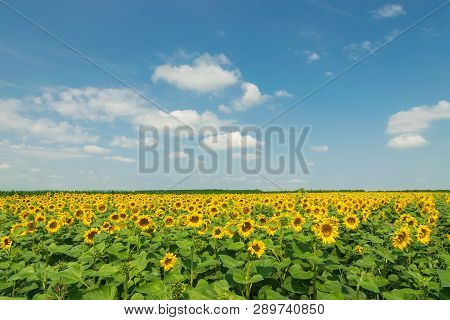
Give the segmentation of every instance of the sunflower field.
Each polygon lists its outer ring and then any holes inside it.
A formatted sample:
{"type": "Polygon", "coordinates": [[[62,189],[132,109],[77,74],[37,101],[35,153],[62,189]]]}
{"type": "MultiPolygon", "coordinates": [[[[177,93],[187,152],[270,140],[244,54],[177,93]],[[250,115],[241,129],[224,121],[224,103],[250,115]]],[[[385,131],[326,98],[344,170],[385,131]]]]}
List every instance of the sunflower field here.
{"type": "Polygon", "coordinates": [[[267,193],[159,194],[71,193],[56,193],[4,195],[0,197],[0,297],[4,299],[335,299],[450,299],[450,236],[449,232],[450,194],[429,192],[381,192],[267,193]]]}

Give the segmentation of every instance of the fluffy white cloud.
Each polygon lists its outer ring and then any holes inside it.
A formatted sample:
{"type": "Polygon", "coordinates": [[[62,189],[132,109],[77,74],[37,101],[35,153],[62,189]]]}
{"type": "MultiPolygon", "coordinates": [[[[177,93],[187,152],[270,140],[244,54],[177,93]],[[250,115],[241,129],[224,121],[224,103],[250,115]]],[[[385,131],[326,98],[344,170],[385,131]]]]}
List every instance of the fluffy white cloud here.
{"type": "Polygon", "coordinates": [[[5,140],[0,140],[0,150],[9,154],[13,154],[22,157],[36,158],[48,160],[61,160],[77,158],[85,158],[89,156],[80,148],[63,148],[58,147],[52,148],[48,147],[36,146],[24,144],[13,144],[5,140]]]}
{"type": "Polygon", "coordinates": [[[240,86],[243,92],[242,96],[232,102],[232,108],[237,111],[245,111],[251,108],[264,102],[268,97],[268,96],[261,93],[257,85],[249,82],[245,82],[240,86]]]}
{"type": "Polygon", "coordinates": [[[312,52],[308,54],[307,59],[307,63],[311,63],[319,60],[320,59],[320,55],[319,54],[315,52],[312,52]]]}
{"type": "Polygon", "coordinates": [[[332,77],[334,75],[333,72],[327,71],[329,72],[325,72],[325,76],[328,77],[332,77]]]}
{"type": "Polygon", "coordinates": [[[223,112],[221,113],[230,114],[232,110],[232,109],[228,107],[223,104],[220,104],[218,107],[219,111],[223,112]]]}
{"type": "Polygon", "coordinates": [[[135,159],[126,157],[118,156],[112,156],[110,157],[105,157],[105,160],[109,160],[118,162],[129,163],[135,163],[136,161],[135,159]]]}
{"type": "Polygon", "coordinates": [[[253,148],[257,146],[261,143],[255,138],[249,135],[244,136],[243,137],[239,131],[234,131],[236,132],[231,132],[208,137],[201,141],[203,143],[212,149],[217,150],[235,149],[240,148],[240,149],[245,148],[253,148]]]}
{"type": "Polygon", "coordinates": [[[138,140],[136,139],[131,139],[124,136],[115,135],[112,140],[110,144],[110,146],[124,148],[132,148],[137,146],[138,144],[138,140]]]}
{"type": "Polygon", "coordinates": [[[110,152],[109,150],[96,145],[85,145],[83,148],[84,151],[89,154],[105,154],[110,152]]]}
{"type": "Polygon", "coordinates": [[[372,10],[371,12],[373,18],[378,19],[391,18],[406,14],[406,12],[403,7],[399,4],[388,4],[381,7],[376,10],[372,10]]]}
{"type": "Polygon", "coordinates": [[[0,131],[22,134],[22,138],[36,138],[46,142],[74,143],[75,144],[90,142],[96,142],[98,137],[90,135],[81,128],[76,126],[74,126],[65,121],[57,122],[47,118],[32,119],[23,115],[27,110],[25,106],[25,101],[14,99],[7,100],[0,100],[0,124],[1,122],[0,131]]]}
{"type": "Polygon", "coordinates": [[[353,43],[344,47],[344,52],[347,56],[348,58],[352,60],[356,60],[358,59],[372,50],[373,50],[373,45],[371,41],[367,40],[364,41],[360,43],[353,43]]]}
{"type": "Polygon", "coordinates": [[[403,134],[401,135],[390,139],[387,145],[391,148],[398,149],[414,148],[423,146],[427,144],[427,143],[426,139],[422,136],[418,134],[403,134]]]}
{"type": "Polygon", "coordinates": [[[320,145],[318,146],[311,146],[310,149],[311,150],[315,152],[324,152],[328,151],[329,147],[326,145],[320,145]]]}
{"type": "Polygon", "coordinates": [[[450,102],[444,100],[431,107],[426,105],[414,107],[408,110],[398,112],[390,116],[387,127],[386,132],[390,134],[413,133],[419,133],[430,127],[431,123],[439,120],[450,119],[450,102]]]}
{"type": "Polygon", "coordinates": [[[179,126],[183,123],[195,128],[205,125],[217,126],[230,124],[230,121],[225,121],[218,118],[216,114],[208,111],[200,113],[194,110],[177,110],[173,111],[168,114],[151,106],[148,102],[127,88],[117,89],[99,88],[87,87],[89,88],[56,90],[48,91],[42,96],[43,103],[48,103],[51,109],[59,113],[64,116],[76,119],[105,122],[112,122],[116,120],[128,122],[136,126],[141,125],[147,125],[162,128],[166,126],[173,128],[179,126]]]}
{"type": "Polygon", "coordinates": [[[154,82],[161,80],[165,81],[183,90],[190,90],[202,93],[212,92],[220,90],[232,85],[238,82],[240,75],[239,69],[224,69],[230,63],[226,56],[222,54],[216,55],[212,55],[205,53],[194,60],[192,65],[183,64],[178,66],[170,64],[165,64],[157,67],[152,76],[154,82]]]}
{"type": "Polygon", "coordinates": [[[292,98],[293,96],[294,95],[285,90],[278,90],[275,92],[275,96],[277,97],[281,97],[292,98]]]}
{"type": "Polygon", "coordinates": [[[7,163],[0,163],[0,170],[5,170],[11,168],[11,167],[12,166],[7,163]]]}

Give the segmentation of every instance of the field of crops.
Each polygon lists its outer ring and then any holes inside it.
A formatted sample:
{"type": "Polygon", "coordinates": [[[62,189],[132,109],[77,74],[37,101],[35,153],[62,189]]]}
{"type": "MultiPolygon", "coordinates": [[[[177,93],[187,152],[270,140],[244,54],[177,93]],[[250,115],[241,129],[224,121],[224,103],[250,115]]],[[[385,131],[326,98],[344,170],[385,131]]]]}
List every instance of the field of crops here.
{"type": "Polygon", "coordinates": [[[61,193],[6,195],[0,197],[0,298],[29,299],[450,299],[450,236],[449,231],[450,193],[390,192],[298,193],[216,194],[108,194],[61,193]]]}

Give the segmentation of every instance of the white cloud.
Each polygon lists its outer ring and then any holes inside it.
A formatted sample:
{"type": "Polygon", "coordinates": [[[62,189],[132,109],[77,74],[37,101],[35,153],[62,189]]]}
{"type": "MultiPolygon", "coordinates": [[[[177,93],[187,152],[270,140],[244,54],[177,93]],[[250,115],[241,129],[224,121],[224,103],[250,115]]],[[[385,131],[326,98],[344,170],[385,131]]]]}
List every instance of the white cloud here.
{"type": "Polygon", "coordinates": [[[318,146],[311,146],[310,149],[311,150],[315,152],[325,152],[329,150],[329,147],[326,145],[320,145],[318,146]]]}
{"type": "Polygon", "coordinates": [[[275,92],[275,96],[277,97],[281,97],[292,98],[294,95],[285,90],[278,90],[275,92]]]}
{"type": "Polygon", "coordinates": [[[109,150],[96,145],[85,145],[83,148],[83,149],[86,153],[93,154],[105,154],[110,152],[109,150]]]}
{"type": "Polygon", "coordinates": [[[105,157],[105,160],[109,160],[118,162],[129,163],[135,163],[136,161],[135,159],[126,157],[118,156],[112,156],[110,157],[105,157]]]}
{"type": "Polygon", "coordinates": [[[11,167],[12,166],[7,163],[0,163],[0,170],[5,170],[11,168],[11,167]]]}
{"type": "Polygon", "coordinates": [[[218,107],[219,111],[223,112],[221,113],[230,114],[232,110],[232,109],[228,107],[223,104],[220,104],[218,107]]]}
{"type": "Polygon", "coordinates": [[[250,135],[242,136],[239,131],[234,131],[236,132],[231,132],[208,137],[201,141],[203,143],[212,149],[217,150],[235,149],[240,148],[240,149],[245,148],[253,148],[257,146],[261,143],[256,139],[250,135]]]}
{"type": "Polygon", "coordinates": [[[414,148],[423,146],[427,144],[427,143],[426,139],[422,136],[418,134],[403,134],[389,140],[388,144],[387,144],[389,148],[399,149],[414,148]]]}
{"type": "Polygon", "coordinates": [[[190,90],[202,93],[212,92],[221,90],[238,82],[240,75],[239,69],[232,70],[223,68],[231,63],[224,54],[212,55],[205,53],[194,60],[191,66],[186,64],[177,66],[170,64],[165,64],[157,67],[152,76],[152,80],[156,82],[163,80],[183,90],[190,90]]]}
{"type": "Polygon", "coordinates": [[[110,146],[124,148],[132,148],[137,146],[138,144],[138,140],[136,139],[131,139],[124,136],[115,135],[112,140],[110,144],[110,146]]]}
{"type": "Polygon", "coordinates": [[[388,122],[386,132],[389,134],[412,133],[419,133],[430,127],[432,122],[440,120],[450,119],[450,102],[443,100],[432,106],[428,106],[426,105],[414,107],[408,110],[398,112],[390,116],[388,122]]]}
{"type": "Polygon", "coordinates": [[[325,73],[325,76],[328,77],[332,77],[334,75],[333,72],[328,71],[328,72],[325,73]]]}
{"type": "Polygon", "coordinates": [[[162,129],[165,125],[173,129],[181,124],[177,119],[190,126],[196,128],[204,125],[219,126],[229,124],[232,122],[219,119],[216,114],[209,111],[199,113],[194,110],[173,110],[169,114],[153,107],[145,100],[127,88],[118,89],[100,88],[89,87],[78,89],[48,90],[42,97],[44,101],[49,104],[50,108],[64,116],[79,120],[85,120],[103,122],[112,122],[118,120],[128,122],[136,126],[141,125],[147,125],[162,129]]]}
{"type": "Polygon", "coordinates": [[[307,59],[307,63],[311,63],[319,60],[320,59],[320,55],[319,54],[315,52],[312,52],[308,54],[307,59]]]}
{"type": "Polygon", "coordinates": [[[81,128],[76,126],[74,126],[65,121],[57,122],[47,118],[32,119],[21,114],[26,112],[25,101],[14,99],[10,99],[8,100],[0,100],[0,123],[2,124],[0,127],[0,131],[3,131],[22,134],[22,138],[36,138],[45,142],[50,142],[71,143],[76,144],[90,142],[96,142],[98,137],[90,135],[81,128]]]}
{"type": "Polygon", "coordinates": [[[232,102],[232,108],[237,111],[245,111],[264,102],[268,97],[268,96],[261,93],[257,85],[249,82],[245,82],[240,86],[243,92],[242,96],[232,102]]]}
{"type": "Polygon", "coordinates": [[[23,157],[37,158],[41,159],[50,160],[60,160],[78,158],[85,158],[89,156],[80,148],[51,148],[47,147],[35,146],[24,144],[12,144],[9,142],[4,140],[0,142],[0,150],[17,155],[23,157]]]}
{"type": "Polygon", "coordinates": [[[38,168],[30,168],[29,171],[33,173],[38,173],[42,171],[38,168]]]}
{"type": "Polygon", "coordinates": [[[400,4],[388,4],[381,7],[376,10],[372,10],[371,12],[373,18],[378,19],[391,18],[406,14],[406,12],[400,4]]]}
{"type": "Polygon", "coordinates": [[[373,50],[373,45],[371,41],[367,40],[364,41],[360,43],[353,43],[344,47],[344,52],[350,60],[357,60],[364,55],[373,50]]]}

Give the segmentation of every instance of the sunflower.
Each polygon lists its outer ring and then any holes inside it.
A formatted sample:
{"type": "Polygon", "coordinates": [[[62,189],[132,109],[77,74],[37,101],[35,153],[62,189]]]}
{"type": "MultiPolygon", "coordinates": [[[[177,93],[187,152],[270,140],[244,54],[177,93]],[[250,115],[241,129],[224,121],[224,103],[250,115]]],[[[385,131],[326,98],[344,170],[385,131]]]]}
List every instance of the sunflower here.
{"type": "Polygon", "coordinates": [[[428,244],[430,240],[431,230],[428,226],[424,225],[419,225],[416,230],[417,235],[417,239],[420,243],[424,244],[428,244]]]}
{"type": "Polygon", "coordinates": [[[0,238],[0,248],[4,250],[10,249],[12,244],[12,241],[10,237],[8,236],[4,236],[0,238]]]}
{"type": "Polygon", "coordinates": [[[100,213],[105,213],[107,209],[107,206],[105,204],[101,203],[102,204],[98,204],[97,207],[97,211],[100,213]]]}
{"type": "Polygon", "coordinates": [[[331,244],[335,242],[339,234],[338,229],[338,224],[337,224],[335,219],[329,218],[323,220],[316,226],[315,226],[314,230],[317,236],[321,238],[322,243],[327,244],[331,244]]]}
{"type": "Polygon", "coordinates": [[[392,239],[393,246],[398,249],[403,250],[408,246],[411,241],[411,236],[409,227],[406,225],[396,230],[392,239]]]}
{"type": "Polygon", "coordinates": [[[352,213],[348,214],[347,214],[344,219],[344,224],[347,229],[352,230],[358,229],[357,228],[358,226],[360,221],[356,214],[352,213]]]}
{"type": "Polygon", "coordinates": [[[221,239],[224,235],[224,231],[222,227],[214,227],[212,231],[212,237],[215,239],[221,239]]]}
{"type": "Polygon", "coordinates": [[[92,228],[88,230],[84,233],[84,242],[89,245],[92,245],[94,242],[94,237],[100,233],[100,230],[97,228],[92,228]]]}
{"type": "Polygon", "coordinates": [[[360,245],[356,245],[354,249],[354,252],[359,255],[362,255],[363,254],[363,250],[361,246],[360,245]]]}
{"type": "Polygon", "coordinates": [[[297,232],[300,232],[302,229],[303,224],[307,221],[305,219],[302,215],[298,214],[295,214],[293,218],[291,223],[291,227],[297,232]]]}
{"type": "Polygon", "coordinates": [[[257,256],[259,259],[261,256],[265,251],[266,248],[265,243],[259,240],[254,240],[248,244],[248,251],[253,255],[257,256]]]}
{"type": "Polygon", "coordinates": [[[254,224],[253,220],[249,219],[245,219],[244,221],[240,223],[238,227],[238,234],[245,238],[249,237],[253,232],[254,230],[254,224]]]}
{"type": "Polygon", "coordinates": [[[202,216],[197,213],[193,213],[189,215],[188,214],[187,221],[187,225],[191,227],[198,227],[202,225],[203,221],[202,216]]]}
{"type": "Polygon", "coordinates": [[[162,268],[163,266],[164,271],[168,271],[173,268],[176,264],[177,263],[177,259],[176,255],[170,252],[167,252],[164,257],[160,260],[160,264],[162,268]]]}
{"type": "Polygon", "coordinates": [[[172,216],[168,216],[164,218],[164,226],[168,228],[172,227],[174,224],[174,218],[172,216]]]}
{"type": "Polygon", "coordinates": [[[47,231],[50,233],[55,233],[59,230],[61,226],[59,222],[55,218],[54,220],[53,218],[49,220],[46,226],[47,231]]]}
{"type": "Polygon", "coordinates": [[[141,215],[137,217],[136,223],[142,230],[146,231],[153,227],[153,221],[149,217],[142,215],[141,215]]]}
{"type": "Polygon", "coordinates": [[[107,231],[109,231],[111,227],[111,223],[107,221],[103,222],[103,223],[100,228],[103,231],[109,232],[107,231]]]}

